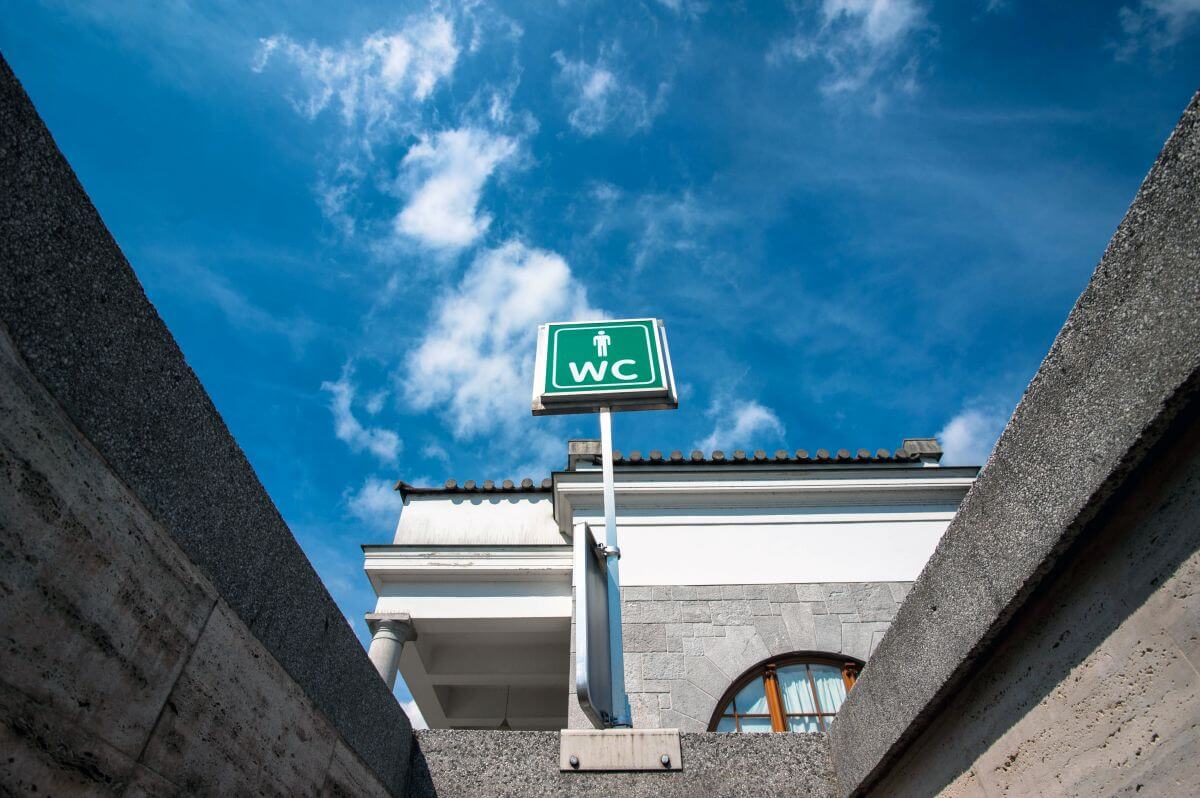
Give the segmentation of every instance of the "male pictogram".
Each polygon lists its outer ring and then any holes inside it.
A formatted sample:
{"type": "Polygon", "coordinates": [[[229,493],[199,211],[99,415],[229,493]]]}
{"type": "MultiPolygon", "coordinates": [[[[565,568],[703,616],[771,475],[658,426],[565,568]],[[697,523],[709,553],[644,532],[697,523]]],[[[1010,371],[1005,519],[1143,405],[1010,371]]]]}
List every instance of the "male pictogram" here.
{"type": "Polygon", "coordinates": [[[602,357],[606,357],[608,352],[608,347],[611,343],[611,337],[606,334],[604,330],[599,330],[597,334],[593,337],[592,341],[597,351],[597,356],[602,357]]]}

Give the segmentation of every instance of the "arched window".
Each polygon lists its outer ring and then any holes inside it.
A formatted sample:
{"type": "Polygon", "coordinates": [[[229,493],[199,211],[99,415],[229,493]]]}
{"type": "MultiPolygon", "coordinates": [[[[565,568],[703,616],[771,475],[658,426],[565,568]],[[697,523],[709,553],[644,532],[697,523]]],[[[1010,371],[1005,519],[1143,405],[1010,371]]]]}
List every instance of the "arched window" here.
{"type": "Polygon", "coordinates": [[[810,732],[827,731],[829,724],[857,679],[862,663],[853,660],[823,656],[792,654],[771,659],[754,667],[735,682],[722,698],[709,725],[709,731],[728,732],[810,732]]]}

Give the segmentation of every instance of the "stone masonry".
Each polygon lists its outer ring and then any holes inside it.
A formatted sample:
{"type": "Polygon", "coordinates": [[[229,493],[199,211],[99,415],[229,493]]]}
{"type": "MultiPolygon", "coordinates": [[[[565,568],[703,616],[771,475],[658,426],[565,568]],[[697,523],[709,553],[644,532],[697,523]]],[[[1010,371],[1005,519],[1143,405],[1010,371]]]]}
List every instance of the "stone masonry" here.
{"type": "MultiPolygon", "coordinates": [[[[737,678],[764,659],[792,652],[831,654],[866,661],[889,626],[911,585],[904,582],[689,586],[633,586],[622,589],[623,634],[626,682],[635,728],[674,727],[690,732],[705,731],[722,695],[737,678]]],[[[574,695],[574,647],[569,691],[569,727],[589,727],[574,695]]]]}

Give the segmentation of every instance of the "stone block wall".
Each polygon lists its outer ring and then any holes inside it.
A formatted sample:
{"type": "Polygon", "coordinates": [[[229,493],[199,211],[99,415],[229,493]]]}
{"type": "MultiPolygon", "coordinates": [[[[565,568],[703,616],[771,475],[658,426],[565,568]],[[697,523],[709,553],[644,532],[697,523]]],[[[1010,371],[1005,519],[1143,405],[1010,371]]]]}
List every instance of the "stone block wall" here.
{"type": "MultiPolygon", "coordinates": [[[[724,691],[748,669],[770,657],[795,652],[820,653],[866,661],[889,626],[911,585],[906,582],[688,586],[631,586],[622,589],[623,634],[626,682],[635,727],[704,731],[724,691]]],[[[574,651],[569,689],[569,727],[589,727],[574,694],[574,651]]]]}

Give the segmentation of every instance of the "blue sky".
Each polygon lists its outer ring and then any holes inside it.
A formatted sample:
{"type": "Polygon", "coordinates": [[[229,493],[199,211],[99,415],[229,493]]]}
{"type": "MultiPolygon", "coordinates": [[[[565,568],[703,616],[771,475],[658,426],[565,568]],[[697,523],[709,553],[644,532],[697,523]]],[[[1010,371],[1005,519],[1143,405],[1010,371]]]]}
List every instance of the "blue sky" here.
{"type": "Polygon", "coordinates": [[[1200,0],[1058,3],[903,0],[818,0],[794,3],[609,2],[292,4],[7,1],[0,22],[1,47],[273,498],[358,633],[374,596],[361,571],[360,542],[387,542],[399,508],[391,483],[541,476],[564,463],[566,437],[596,435],[593,417],[532,418],[527,407],[536,323],[591,315],[656,316],[666,319],[682,398],[679,411],[618,415],[614,427],[618,449],[893,447],[905,436],[941,435],[951,462],[981,463],[1074,301],[1200,77],[1200,0]]]}

